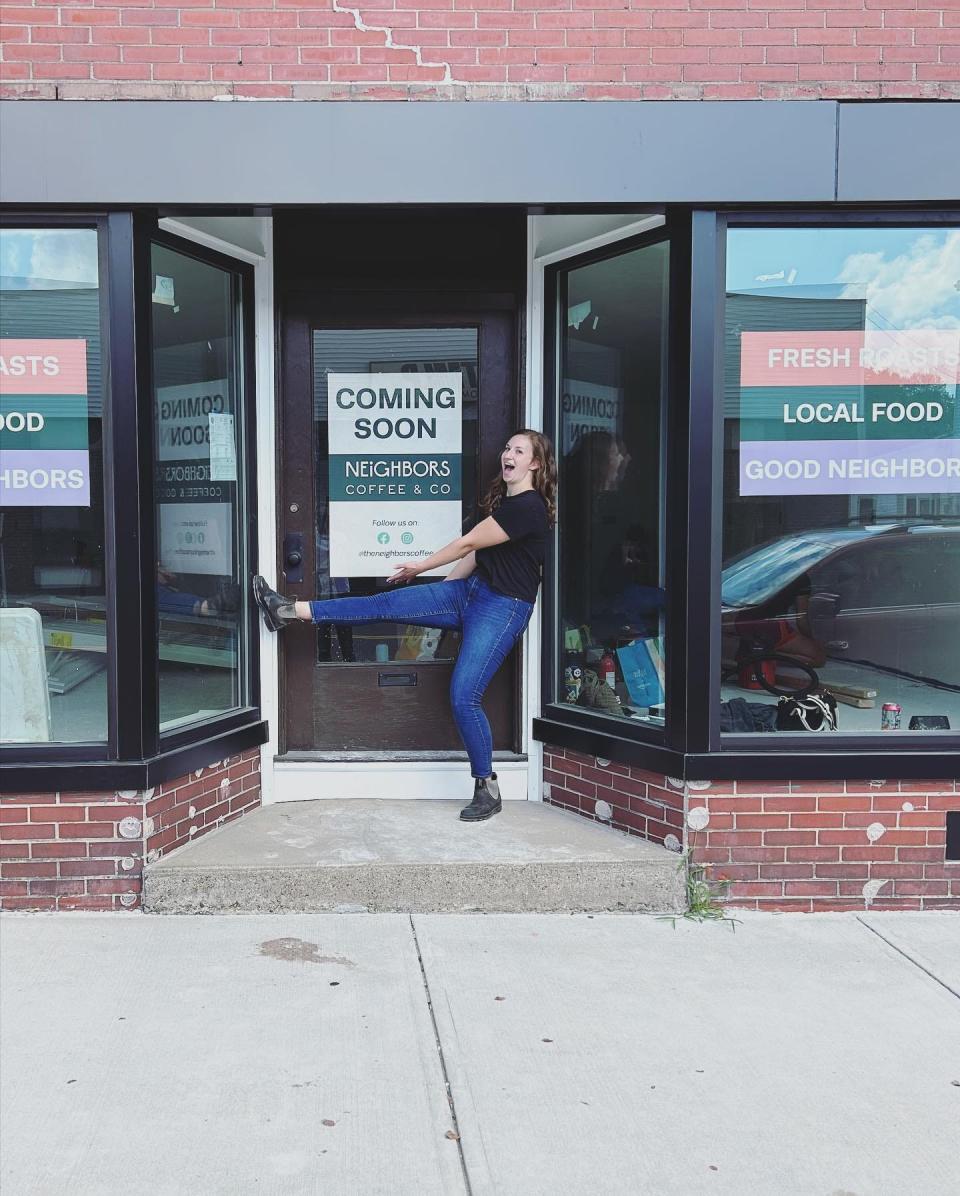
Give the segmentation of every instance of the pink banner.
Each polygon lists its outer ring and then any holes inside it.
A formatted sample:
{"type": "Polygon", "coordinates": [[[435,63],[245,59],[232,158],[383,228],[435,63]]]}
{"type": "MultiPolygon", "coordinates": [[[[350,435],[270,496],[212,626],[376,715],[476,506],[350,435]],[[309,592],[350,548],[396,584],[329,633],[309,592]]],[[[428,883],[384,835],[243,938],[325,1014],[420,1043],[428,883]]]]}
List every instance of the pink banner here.
{"type": "Polygon", "coordinates": [[[86,339],[0,339],[0,395],[87,395],[86,339]]]}
{"type": "Polygon", "coordinates": [[[882,385],[939,385],[956,386],[960,381],[960,330],[913,329],[894,331],[839,331],[743,332],[741,342],[741,385],[753,387],[875,386],[882,385]]]}

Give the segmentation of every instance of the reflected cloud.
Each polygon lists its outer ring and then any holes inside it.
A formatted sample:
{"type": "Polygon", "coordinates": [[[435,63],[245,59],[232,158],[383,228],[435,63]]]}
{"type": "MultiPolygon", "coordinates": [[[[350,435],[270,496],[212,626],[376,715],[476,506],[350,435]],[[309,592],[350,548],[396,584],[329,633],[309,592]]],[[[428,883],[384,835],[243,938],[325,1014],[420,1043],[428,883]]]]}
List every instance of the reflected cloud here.
{"type": "Polygon", "coordinates": [[[866,299],[870,313],[881,326],[909,329],[919,327],[945,329],[960,329],[960,230],[946,233],[926,233],[919,235],[908,251],[888,260],[883,252],[856,253],[847,257],[836,279],[845,285],[842,298],[866,299]]]}

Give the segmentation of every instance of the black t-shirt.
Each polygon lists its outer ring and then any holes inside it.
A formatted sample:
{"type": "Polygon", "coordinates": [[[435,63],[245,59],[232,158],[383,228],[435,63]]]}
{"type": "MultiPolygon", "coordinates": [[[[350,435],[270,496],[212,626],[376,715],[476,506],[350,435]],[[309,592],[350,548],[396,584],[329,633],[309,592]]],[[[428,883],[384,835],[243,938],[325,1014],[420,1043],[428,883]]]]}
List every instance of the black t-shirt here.
{"type": "Polygon", "coordinates": [[[504,543],[475,551],[477,571],[496,592],[532,603],[536,600],[545,552],[549,524],[545,502],[536,491],[530,489],[512,497],[504,497],[492,516],[510,538],[504,543]]]}

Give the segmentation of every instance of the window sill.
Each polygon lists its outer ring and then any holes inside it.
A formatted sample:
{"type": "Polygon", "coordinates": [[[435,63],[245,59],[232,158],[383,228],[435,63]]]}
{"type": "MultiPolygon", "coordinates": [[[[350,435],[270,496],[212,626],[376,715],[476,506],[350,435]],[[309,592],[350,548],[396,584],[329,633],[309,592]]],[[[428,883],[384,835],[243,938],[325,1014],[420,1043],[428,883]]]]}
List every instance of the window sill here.
{"type": "Polygon", "coordinates": [[[592,716],[578,709],[576,722],[567,720],[567,711],[562,711],[563,721],[550,712],[550,717],[533,718],[533,736],[536,740],[622,763],[657,771],[670,776],[681,777],[684,759],[684,755],[661,744],[615,734],[610,729],[611,719],[600,716],[592,716]]]}
{"type": "Polygon", "coordinates": [[[828,748],[826,735],[811,734],[807,741],[791,737],[791,743],[759,750],[738,745],[716,753],[684,753],[637,739],[611,734],[604,720],[591,720],[592,726],[576,725],[551,717],[534,718],[533,735],[536,740],[687,780],[798,780],[940,779],[960,776],[960,749],[949,750],[942,741],[925,748],[891,742],[880,751],[872,745],[842,744],[828,748]]]}
{"type": "Polygon", "coordinates": [[[30,761],[0,763],[0,793],[67,792],[150,788],[264,743],[268,737],[268,724],[259,720],[212,734],[206,738],[169,748],[148,759],[139,761],[67,760],[58,763],[30,761]]]}

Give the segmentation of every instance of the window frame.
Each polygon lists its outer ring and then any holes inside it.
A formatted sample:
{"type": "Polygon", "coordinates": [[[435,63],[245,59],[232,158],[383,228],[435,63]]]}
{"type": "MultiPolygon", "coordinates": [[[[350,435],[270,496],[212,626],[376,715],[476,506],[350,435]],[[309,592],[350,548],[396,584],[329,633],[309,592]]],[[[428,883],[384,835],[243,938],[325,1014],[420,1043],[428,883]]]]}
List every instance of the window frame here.
{"type": "MultiPolygon", "coordinates": [[[[545,569],[544,604],[545,630],[542,713],[534,722],[534,738],[687,780],[933,778],[955,775],[960,758],[960,735],[955,731],[918,736],[911,732],[863,733],[819,735],[778,733],[774,736],[719,735],[723,414],[722,397],[727,229],[734,227],[935,227],[960,223],[960,210],[939,207],[829,209],[815,208],[756,209],[725,207],[668,208],[665,228],[654,231],[671,237],[671,314],[667,473],[664,492],[667,505],[667,540],[666,737],[658,744],[634,725],[611,728],[608,719],[587,710],[565,711],[546,699],[552,693],[559,629],[555,553],[545,569]],[[685,311],[674,305],[683,288],[685,311]],[[673,285],[683,262],[687,276],[673,285]]],[[[545,268],[544,388],[546,428],[551,435],[556,430],[558,413],[557,370],[560,326],[555,279],[558,271],[627,249],[628,240],[593,254],[574,256],[545,268]]],[[[645,244],[648,233],[633,243],[645,244]]]]}
{"type": "Polygon", "coordinates": [[[145,788],[261,744],[267,741],[267,725],[261,718],[259,682],[259,628],[254,603],[248,603],[244,682],[249,704],[162,736],[157,719],[159,674],[155,584],[155,526],[153,440],[153,398],[151,380],[151,244],[156,241],[237,274],[240,316],[237,322],[243,377],[245,463],[244,512],[248,574],[257,570],[256,441],[256,373],[254,331],[254,274],[252,266],[159,229],[157,211],[48,211],[34,209],[2,212],[0,219],[7,228],[97,228],[104,374],[103,444],[107,634],[108,729],[106,742],[0,745],[0,793],[145,788]]]}

